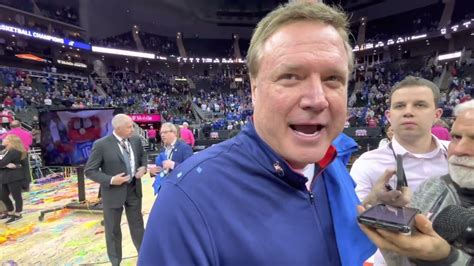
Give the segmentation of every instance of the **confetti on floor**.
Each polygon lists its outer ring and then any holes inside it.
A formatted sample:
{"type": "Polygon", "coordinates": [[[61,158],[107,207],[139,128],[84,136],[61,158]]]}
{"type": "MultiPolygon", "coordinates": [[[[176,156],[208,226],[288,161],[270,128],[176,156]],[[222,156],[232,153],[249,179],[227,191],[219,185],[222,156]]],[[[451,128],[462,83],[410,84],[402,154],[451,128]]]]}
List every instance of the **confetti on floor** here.
{"type": "MultiPolygon", "coordinates": [[[[77,199],[77,180],[73,177],[55,182],[31,185],[31,191],[23,194],[24,206],[23,219],[12,225],[5,225],[4,221],[0,221],[0,265],[29,265],[33,264],[48,265],[109,265],[106,249],[104,229],[101,225],[102,213],[94,211],[62,209],[46,214],[43,221],[38,220],[41,211],[60,207],[77,199]]],[[[122,217],[122,236],[123,258],[122,265],[136,265],[137,259],[137,253],[131,239],[125,214],[122,217]]],[[[142,182],[143,188],[143,209],[145,224],[154,200],[152,185],[154,180],[145,175],[142,182]]],[[[86,179],[86,199],[96,201],[98,193],[98,184],[86,179]]]]}

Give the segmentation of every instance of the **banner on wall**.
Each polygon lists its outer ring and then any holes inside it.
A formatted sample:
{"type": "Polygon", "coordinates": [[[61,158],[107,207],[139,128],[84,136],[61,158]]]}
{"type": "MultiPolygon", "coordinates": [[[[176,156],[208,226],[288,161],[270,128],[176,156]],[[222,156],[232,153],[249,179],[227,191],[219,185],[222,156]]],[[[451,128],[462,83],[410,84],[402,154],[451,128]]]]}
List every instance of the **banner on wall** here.
{"type": "Polygon", "coordinates": [[[129,115],[135,123],[156,123],[161,121],[161,116],[158,114],[129,114],[129,115]]]}

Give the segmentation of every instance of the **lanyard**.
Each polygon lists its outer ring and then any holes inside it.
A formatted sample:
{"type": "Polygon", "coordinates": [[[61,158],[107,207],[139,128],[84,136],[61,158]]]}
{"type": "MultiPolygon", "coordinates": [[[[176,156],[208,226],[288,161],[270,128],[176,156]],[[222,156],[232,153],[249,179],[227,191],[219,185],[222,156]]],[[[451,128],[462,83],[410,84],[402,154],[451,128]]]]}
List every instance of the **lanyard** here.
{"type": "Polygon", "coordinates": [[[174,146],[171,146],[171,148],[167,156],[167,159],[170,160],[172,159],[174,152],[175,149],[174,146]]]}

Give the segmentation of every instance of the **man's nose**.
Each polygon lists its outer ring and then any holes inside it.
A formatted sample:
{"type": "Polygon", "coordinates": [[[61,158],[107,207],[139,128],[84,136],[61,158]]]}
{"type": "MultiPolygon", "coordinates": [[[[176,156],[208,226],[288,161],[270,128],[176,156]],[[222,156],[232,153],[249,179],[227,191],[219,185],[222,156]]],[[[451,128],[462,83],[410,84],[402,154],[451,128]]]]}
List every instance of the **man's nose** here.
{"type": "Polygon", "coordinates": [[[465,138],[461,138],[461,140],[455,144],[452,141],[451,144],[452,146],[450,150],[453,155],[460,156],[468,156],[474,158],[474,140],[464,137],[465,138]]]}
{"type": "Polygon", "coordinates": [[[311,78],[308,82],[302,85],[306,87],[303,90],[303,95],[300,102],[300,107],[305,110],[310,110],[318,112],[324,110],[329,106],[324,89],[323,83],[319,75],[311,78]]]}
{"type": "Polygon", "coordinates": [[[404,110],[403,116],[406,117],[412,117],[413,115],[413,111],[414,113],[413,107],[409,105],[407,105],[404,110]]]}

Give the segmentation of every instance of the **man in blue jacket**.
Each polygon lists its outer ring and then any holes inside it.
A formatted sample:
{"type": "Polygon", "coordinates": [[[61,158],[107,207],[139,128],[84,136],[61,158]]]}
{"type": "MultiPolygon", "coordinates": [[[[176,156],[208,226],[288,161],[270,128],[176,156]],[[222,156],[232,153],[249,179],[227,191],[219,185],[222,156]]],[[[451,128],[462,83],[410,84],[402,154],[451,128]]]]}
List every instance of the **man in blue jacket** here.
{"type": "Polygon", "coordinates": [[[181,163],[185,161],[188,158],[193,155],[193,152],[191,146],[185,143],[185,142],[178,138],[178,128],[173,124],[168,122],[161,125],[160,134],[164,146],[160,153],[162,152],[166,155],[166,159],[159,163],[158,161],[155,163],[159,164],[166,173],[170,172],[181,163]]]}
{"type": "Polygon", "coordinates": [[[343,12],[320,3],[304,3],[293,1],[270,13],[258,24],[251,41],[247,61],[250,74],[254,117],[239,135],[193,156],[177,167],[163,183],[160,194],[151,211],[138,261],[138,265],[361,265],[376,249],[358,227],[356,207],[359,202],[354,190],[354,183],[331,143],[343,129],[347,107],[347,92],[348,78],[353,66],[353,54],[348,42],[347,19],[343,12]]]}
{"type": "Polygon", "coordinates": [[[161,140],[162,138],[163,147],[160,152],[155,159],[155,165],[157,166],[151,169],[150,170],[151,175],[155,176],[155,180],[153,186],[155,194],[157,194],[161,186],[162,180],[176,167],[194,154],[193,153],[191,146],[187,144],[183,141],[178,138],[178,128],[173,124],[168,122],[161,125],[160,132],[161,140]]]}

